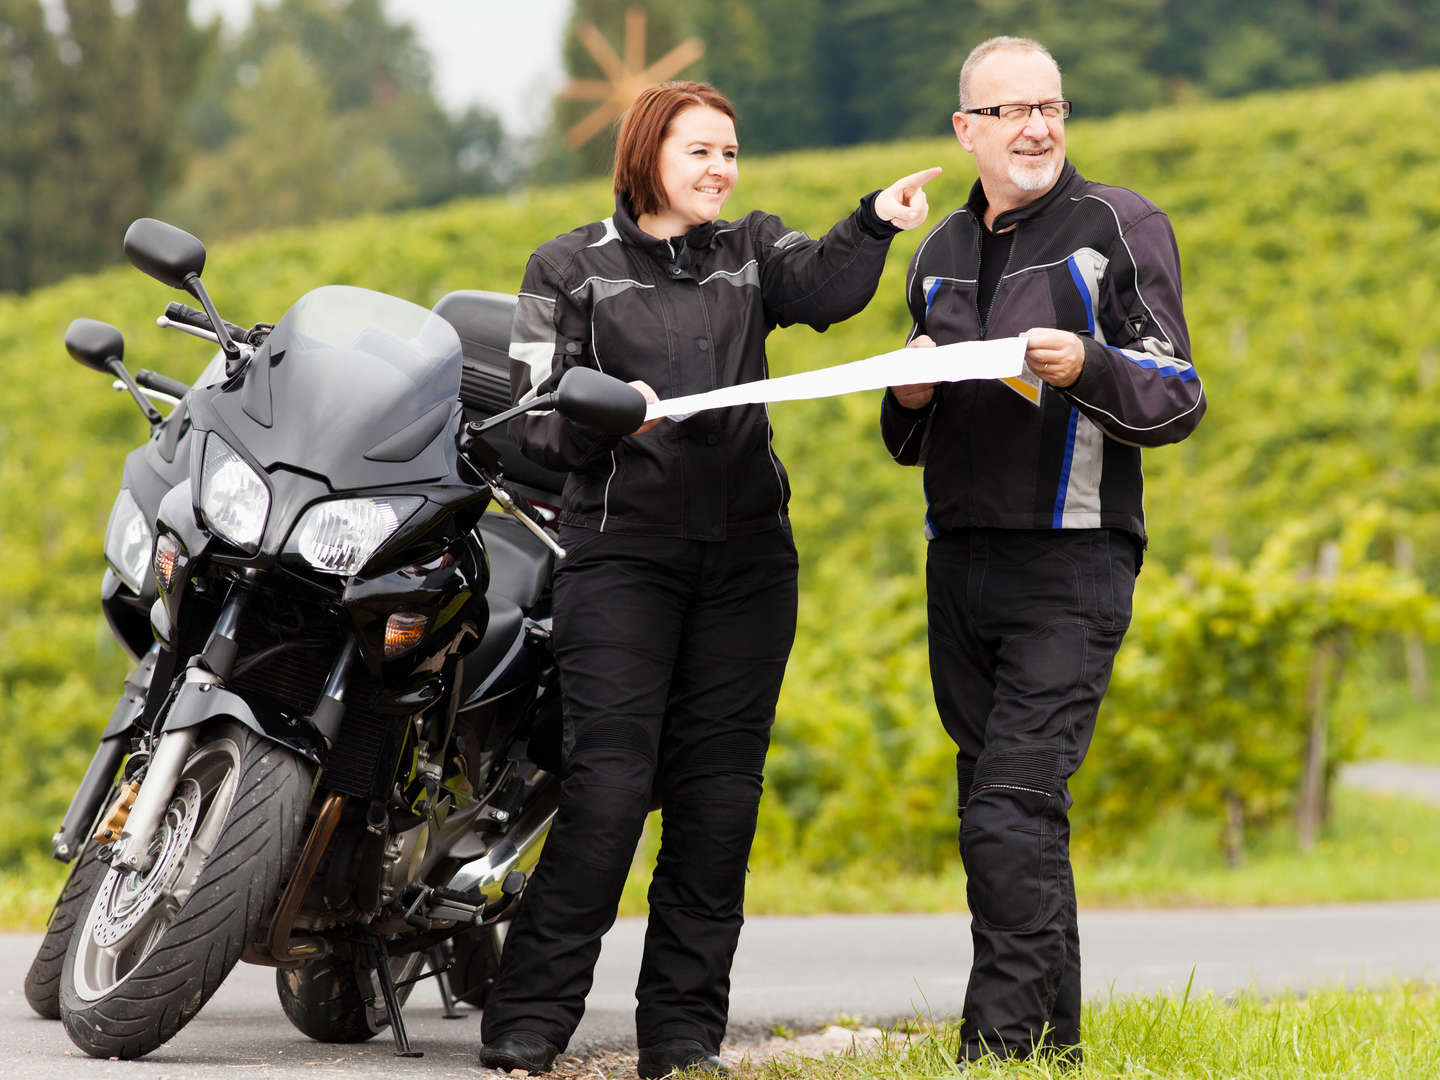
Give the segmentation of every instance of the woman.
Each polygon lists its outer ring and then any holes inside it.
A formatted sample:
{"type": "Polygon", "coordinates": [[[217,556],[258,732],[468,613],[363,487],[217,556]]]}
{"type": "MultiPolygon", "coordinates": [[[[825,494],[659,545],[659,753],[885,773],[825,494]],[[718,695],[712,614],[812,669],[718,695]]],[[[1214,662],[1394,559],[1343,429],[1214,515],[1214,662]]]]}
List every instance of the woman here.
{"type": "MultiPolygon", "coordinates": [[[[640,1077],[659,1077],[688,1066],[724,1073],[717,1054],[726,1028],[730,966],[742,921],[743,889],[771,723],[795,628],[797,561],[786,514],[789,485],[773,450],[764,406],[708,411],[678,422],[648,421],[626,438],[601,436],[552,412],[513,420],[510,433],[527,457],[568,474],[560,535],[569,555],[554,579],[554,640],[564,701],[565,759],[560,805],[539,865],[506,942],[502,966],[485,1008],[480,1062],[496,1068],[546,1072],[579,1024],[603,933],[610,927],[647,811],[656,801],[663,809],[661,846],[649,895],[650,915],[636,999],[640,1077]]],[[[529,260],[512,332],[512,390],[518,401],[550,390],[569,366],[586,364],[631,382],[653,401],[766,377],[765,337],[774,326],[803,321],[819,329],[859,312],[875,291],[892,234],[922,224],[927,211],[922,187],[939,169],[918,173],[862,200],[859,208],[816,242],[757,211],[734,223],[717,220],[737,178],[734,108],[708,84],[674,82],[645,90],[622,118],[615,155],[615,214],[542,245],[529,260]]]]}

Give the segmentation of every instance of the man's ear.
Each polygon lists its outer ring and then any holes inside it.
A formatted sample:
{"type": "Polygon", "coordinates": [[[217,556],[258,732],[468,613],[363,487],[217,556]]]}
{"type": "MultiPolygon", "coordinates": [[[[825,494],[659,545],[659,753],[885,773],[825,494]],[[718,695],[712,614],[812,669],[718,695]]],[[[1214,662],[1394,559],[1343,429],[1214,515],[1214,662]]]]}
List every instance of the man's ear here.
{"type": "Polygon", "coordinates": [[[973,153],[973,148],[970,127],[971,118],[969,114],[959,111],[952,113],[952,124],[957,140],[965,151],[973,153]]]}

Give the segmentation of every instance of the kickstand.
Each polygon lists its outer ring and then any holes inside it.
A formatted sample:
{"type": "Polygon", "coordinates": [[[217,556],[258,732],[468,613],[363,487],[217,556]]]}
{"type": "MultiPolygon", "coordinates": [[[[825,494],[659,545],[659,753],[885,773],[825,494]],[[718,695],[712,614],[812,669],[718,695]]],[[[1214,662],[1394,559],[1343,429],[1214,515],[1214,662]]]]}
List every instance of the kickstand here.
{"type": "Polygon", "coordinates": [[[426,956],[436,980],[444,1010],[441,1017],[448,1020],[462,1019],[467,1015],[456,1010],[454,997],[448,974],[452,961],[448,951],[442,943],[426,951],[426,956]]]}
{"type": "Polygon", "coordinates": [[[380,985],[390,1023],[395,1049],[395,1057],[420,1058],[424,1054],[411,1049],[403,1019],[398,994],[383,939],[377,934],[371,936],[371,953],[374,969],[380,985]]]}

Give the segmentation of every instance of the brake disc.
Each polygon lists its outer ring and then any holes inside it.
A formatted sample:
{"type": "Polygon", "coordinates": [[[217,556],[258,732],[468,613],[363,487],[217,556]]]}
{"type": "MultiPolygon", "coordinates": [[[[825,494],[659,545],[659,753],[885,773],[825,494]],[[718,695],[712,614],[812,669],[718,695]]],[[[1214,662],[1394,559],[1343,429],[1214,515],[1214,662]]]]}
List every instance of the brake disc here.
{"type": "Polygon", "coordinates": [[[112,949],[126,941],[162,898],[170,893],[185,865],[191,841],[200,813],[202,799],[199,783],[186,777],[180,783],[157,829],[150,849],[156,856],[148,871],[142,872],[111,870],[102,881],[92,912],[90,933],[95,943],[102,948],[112,949]]]}

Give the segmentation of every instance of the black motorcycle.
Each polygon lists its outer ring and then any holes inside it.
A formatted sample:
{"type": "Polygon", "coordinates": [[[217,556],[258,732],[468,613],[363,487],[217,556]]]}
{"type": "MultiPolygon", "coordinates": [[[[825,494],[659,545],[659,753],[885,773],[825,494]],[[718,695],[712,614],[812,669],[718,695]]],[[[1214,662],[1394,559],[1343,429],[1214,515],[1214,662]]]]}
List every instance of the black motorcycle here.
{"type": "MultiPolygon", "coordinates": [[[[91,1056],[135,1058],[164,1043],[195,1015],[239,959],[275,966],[281,1005],[296,1027],[320,1041],[363,1041],[389,1024],[399,1053],[410,1054],[400,1006],[427,959],[449,1008],[448,968],[461,998],[480,1005],[499,953],[495,927],[511,915],[556,809],[560,697],[549,642],[548,582],[558,548],[543,526],[548,515],[502,481],[500,424],[522,411],[552,409],[604,432],[629,433],[643,420],[644,402],[631,387],[585,368],[568,372],[555,392],[468,424],[462,414],[462,383],[471,411],[497,403],[494,351],[508,335],[508,300],[490,294],[454,293],[433,311],[382,293],[327,285],[302,296],[278,322],[244,329],[222,321],[200,279],[206,251],[192,235],[145,218],[126,233],[126,255],[145,273],[194,295],[204,310],[171,304],[166,319],[220,345],[218,383],[191,388],[142,371],[140,381],[180,402],[161,419],[124,368],[118,331],[84,319],[71,327],[66,344],[79,361],[122,379],[152,419],[152,439],[130,456],[107,538],[106,615],[138,662],[54,842],[56,857],[76,861],[25,989],[44,1014],[58,963],[57,1010],[72,1040],[91,1056]]],[[[553,502],[559,478],[539,472],[529,490],[553,502]]]]}

